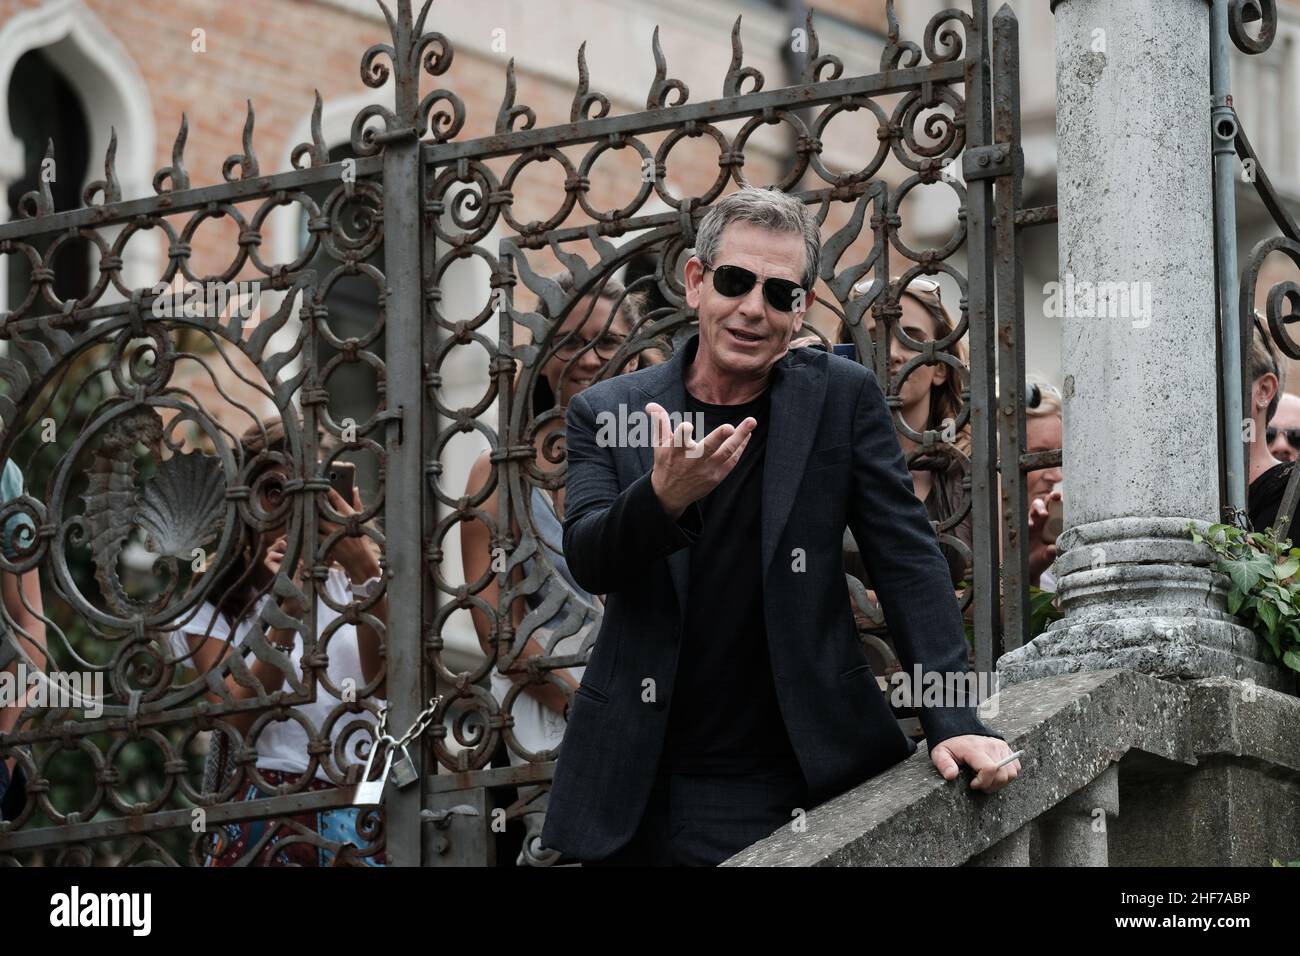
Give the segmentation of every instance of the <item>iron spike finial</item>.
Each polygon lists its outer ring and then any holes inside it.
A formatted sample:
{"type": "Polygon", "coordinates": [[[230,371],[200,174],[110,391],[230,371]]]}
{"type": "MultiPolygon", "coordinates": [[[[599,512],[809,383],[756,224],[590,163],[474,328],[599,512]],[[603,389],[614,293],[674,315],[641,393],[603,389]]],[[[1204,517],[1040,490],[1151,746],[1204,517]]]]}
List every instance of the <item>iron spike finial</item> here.
{"type": "Polygon", "coordinates": [[[656,24],[652,37],[652,53],[656,67],[655,77],[648,95],[646,106],[647,110],[668,108],[668,97],[671,91],[677,91],[678,96],[672,106],[680,106],[685,103],[689,95],[688,87],[680,80],[668,78],[666,60],[659,40],[659,28],[656,24]]]}
{"type": "Polygon", "coordinates": [[[526,120],[520,129],[530,129],[534,127],[536,120],[535,112],[529,107],[515,104],[516,89],[515,62],[513,57],[507,62],[505,95],[496,120],[495,129],[496,134],[501,135],[512,132],[515,119],[521,116],[526,120]]]}
{"type": "Polygon", "coordinates": [[[743,46],[740,35],[742,16],[737,15],[731,34],[732,56],[729,68],[724,79],[723,96],[730,97],[742,95],[742,85],[746,79],[754,79],[754,85],[748,92],[757,92],[762,89],[764,78],[758,69],[751,67],[743,67],[743,46]]]}
{"type": "Polygon", "coordinates": [[[247,107],[246,118],[243,130],[242,139],[243,153],[229,155],[222,166],[223,177],[228,181],[235,181],[233,174],[235,167],[239,168],[239,180],[245,180],[259,176],[259,165],[253,150],[252,140],[255,121],[255,117],[253,105],[251,99],[246,101],[247,107]]]}
{"type": "Polygon", "coordinates": [[[154,174],[153,187],[156,193],[173,192],[190,188],[189,176],[184,166],[183,155],[188,135],[188,123],[187,114],[183,112],[178,132],[173,144],[171,159],[171,165],[160,169],[154,174]]]}
{"type": "Polygon", "coordinates": [[[106,151],[104,164],[105,178],[88,184],[83,193],[83,205],[88,206],[95,205],[95,195],[100,194],[102,206],[118,202],[122,199],[120,184],[117,178],[115,167],[117,140],[115,127],[110,127],[110,140],[106,151]]]}
{"type": "Polygon", "coordinates": [[[291,154],[291,165],[295,168],[308,168],[321,166],[327,164],[329,155],[322,132],[323,101],[319,90],[315,90],[315,97],[310,126],[312,142],[296,144],[291,154]],[[300,161],[305,157],[309,158],[305,167],[300,161]]]}
{"type": "Polygon", "coordinates": [[[608,97],[598,92],[589,92],[589,73],[585,56],[586,40],[579,47],[577,59],[579,76],[578,86],[572,104],[570,121],[575,123],[585,120],[604,118],[608,113],[611,105],[608,97]],[[590,107],[594,104],[599,105],[599,112],[590,116],[590,107]]]}
{"type": "Polygon", "coordinates": [[[828,65],[832,67],[830,75],[824,78],[826,80],[836,80],[843,74],[843,63],[839,58],[832,55],[820,55],[820,46],[814,23],[814,12],[811,8],[807,10],[805,22],[808,42],[805,64],[804,83],[817,83],[824,79],[820,75],[822,68],[828,65]]]}

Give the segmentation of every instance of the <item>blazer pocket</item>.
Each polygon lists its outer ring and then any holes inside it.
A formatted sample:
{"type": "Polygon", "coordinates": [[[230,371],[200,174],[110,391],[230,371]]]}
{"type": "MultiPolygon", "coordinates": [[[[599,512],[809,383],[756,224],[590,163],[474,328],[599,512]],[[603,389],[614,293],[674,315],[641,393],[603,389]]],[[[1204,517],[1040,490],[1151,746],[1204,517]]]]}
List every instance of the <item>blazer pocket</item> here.
{"type": "Polygon", "coordinates": [[[806,471],[843,464],[851,458],[851,445],[846,443],[830,447],[819,449],[811,454],[807,460],[806,471]]]}
{"type": "Polygon", "coordinates": [[[597,703],[603,704],[608,703],[609,699],[605,693],[583,682],[575,691],[575,696],[581,696],[589,699],[597,703]]]}
{"type": "Polygon", "coordinates": [[[854,667],[842,673],[840,679],[846,681],[857,679],[868,679],[871,684],[883,694],[887,692],[888,684],[887,680],[882,687],[882,679],[875,674],[869,662],[854,667]]]}

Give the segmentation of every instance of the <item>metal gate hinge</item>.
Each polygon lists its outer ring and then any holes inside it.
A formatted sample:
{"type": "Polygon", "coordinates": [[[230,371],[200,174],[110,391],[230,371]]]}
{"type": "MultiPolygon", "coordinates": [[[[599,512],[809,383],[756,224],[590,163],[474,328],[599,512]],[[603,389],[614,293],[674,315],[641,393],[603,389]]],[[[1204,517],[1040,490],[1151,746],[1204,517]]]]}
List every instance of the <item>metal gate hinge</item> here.
{"type": "Polygon", "coordinates": [[[377,421],[390,424],[396,424],[397,428],[397,439],[396,444],[401,445],[403,441],[404,406],[399,406],[395,409],[390,409],[380,413],[375,416],[377,421]]]}
{"type": "Polygon", "coordinates": [[[984,179],[998,178],[1013,174],[1012,152],[1009,144],[997,144],[992,146],[975,147],[966,150],[963,155],[963,177],[966,182],[984,179]]]}

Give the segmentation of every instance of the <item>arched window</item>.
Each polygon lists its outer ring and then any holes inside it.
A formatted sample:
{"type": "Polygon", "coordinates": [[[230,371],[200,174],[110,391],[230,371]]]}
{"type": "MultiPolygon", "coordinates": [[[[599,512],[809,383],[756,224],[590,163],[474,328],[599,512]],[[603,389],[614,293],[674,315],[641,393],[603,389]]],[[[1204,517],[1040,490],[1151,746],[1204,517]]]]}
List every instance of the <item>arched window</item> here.
{"type": "MultiPolygon", "coordinates": [[[[7,219],[19,219],[18,203],[25,193],[39,190],[48,143],[53,142],[55,160],[49,185],[57,211],[79,207],[90,163],[89,123],[82,102],[69,81],[41,50],[31,50],[21,56],[14,67],[7,92],[11,131],[23,144],[23,167],[21,177],[10,182],[6,191],[7,219]]],[[[72,242],[67,250],[61,251],[53,265],[55,269],[54,292],[62,300],[82,297],[90,290],[90,264],[85,242],[72,242]]],[[[24,256],[8,256],[8,289],[6,310],[23,301],[31,286],[30,266],[24,256]]],[[[36,243],[43,257],[53,237],[40,237],[36,243]]]]}

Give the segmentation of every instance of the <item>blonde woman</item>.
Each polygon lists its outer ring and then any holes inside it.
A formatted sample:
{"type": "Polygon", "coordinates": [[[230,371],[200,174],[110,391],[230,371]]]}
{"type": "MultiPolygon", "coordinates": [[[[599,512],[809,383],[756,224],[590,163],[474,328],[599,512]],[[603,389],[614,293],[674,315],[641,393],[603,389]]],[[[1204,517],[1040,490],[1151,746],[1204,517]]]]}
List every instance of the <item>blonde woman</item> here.
{"type": "MultiPolygon", "coordinates": [[[[1247,510],[1252,530],[1261,532],[1275,523],[1283,495],[1295,464],[1291,461],[1282,461],[1274,456],[1265,438],[1267,425],[1275,415],[1284,387],[1284,372],[1262,318],[1257,312],[1254,317],[1249,371],[1251,383],[1250,407],[1244,410],[1254,425],[1248,466],[1249,480],[1247,510]]],[[[1293,536],[1289,528],[1286,536],[1293,536]]]]}

